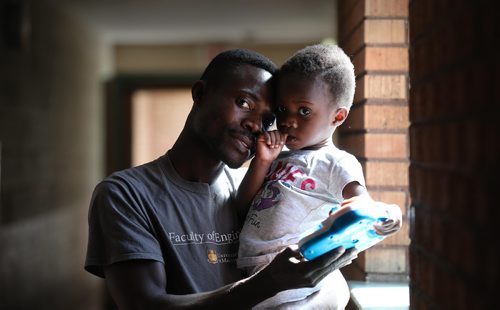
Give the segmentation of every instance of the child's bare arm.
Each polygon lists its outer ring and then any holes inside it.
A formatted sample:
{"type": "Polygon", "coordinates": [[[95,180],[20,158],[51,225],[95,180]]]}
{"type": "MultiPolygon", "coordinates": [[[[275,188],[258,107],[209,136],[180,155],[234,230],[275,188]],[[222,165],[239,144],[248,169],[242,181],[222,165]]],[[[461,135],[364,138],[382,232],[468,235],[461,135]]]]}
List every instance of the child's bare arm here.
{"type": "Polygon", "coordinates": [[[402,225],[402,215],[400,207],[394,204],[389,204],[382,202],[373,200],[364,186],[361,185],[357,182],[351,182],[344,187],[343,193],[344,201],[341,206],[357,204],[372,205],[375,207],[383,207],[387,212],[387,220],[386,220],[375,226],[377,233],[384,236],[391,235],[399,231],[402,225]]]}
{"type": "Polygon", "coordinates": [[[286,140],[287,135],[277,131],[263,132],[257,139],[256,144],[256,153],[255,157],[250,164],[247,172],[238,189],[235,203],[240,219],[245,217],[251,202],[263,183],[268,170],[271,164],[281,151],[286,140]]]}

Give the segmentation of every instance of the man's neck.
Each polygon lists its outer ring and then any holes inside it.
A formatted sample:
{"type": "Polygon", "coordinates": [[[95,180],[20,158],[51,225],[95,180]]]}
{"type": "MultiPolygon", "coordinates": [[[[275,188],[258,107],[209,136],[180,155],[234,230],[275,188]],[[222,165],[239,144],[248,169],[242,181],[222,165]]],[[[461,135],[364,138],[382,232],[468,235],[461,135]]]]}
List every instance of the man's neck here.
{"type": "Polygon", "coordinates": [[[217,159],[213,155],[202,142],[198,142],[191,137],[186,137],[185,133],[181,133],[181,134],[172,148],[169,152],[170,161],[177,172],[183,179],[193,182],[199,182],[211,184],[220,174],[224,166],[224,163],[217,159]]]}

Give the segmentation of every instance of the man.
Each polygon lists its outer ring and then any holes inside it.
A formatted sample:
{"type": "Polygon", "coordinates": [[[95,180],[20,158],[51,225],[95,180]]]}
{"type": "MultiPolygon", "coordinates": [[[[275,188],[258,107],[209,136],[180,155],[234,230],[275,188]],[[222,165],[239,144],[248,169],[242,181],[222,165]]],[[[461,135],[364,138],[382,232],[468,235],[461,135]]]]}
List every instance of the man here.
{"type": "Polygon", "coordinates": [[[251,307],[283,290],[314,285],[331,272],[349,263],[355,256],[355,252],[345,252],[341,249],[309,262],[298,260],[299,254],[289,247],[260,272],[249,278],[243,278],[235,263],[238,247],[238,237],[241,226],[231,202],[238,183],[234,168],[238,168],[251,156],[256,136],[274,120],[271,108],[272,94],[272,75],[277,68],[270,60],[253,52],[238,49],[224,52],[215,57],[192,88],[193,106],[184,128],[173,147],[163,156],[147,164],[115,173],[99,184],[94,192],[89,213],[89,243],[85,268],[91,273],[103,277],[114,300],[121,309],[146,309],[216,307],[251,307]]]}

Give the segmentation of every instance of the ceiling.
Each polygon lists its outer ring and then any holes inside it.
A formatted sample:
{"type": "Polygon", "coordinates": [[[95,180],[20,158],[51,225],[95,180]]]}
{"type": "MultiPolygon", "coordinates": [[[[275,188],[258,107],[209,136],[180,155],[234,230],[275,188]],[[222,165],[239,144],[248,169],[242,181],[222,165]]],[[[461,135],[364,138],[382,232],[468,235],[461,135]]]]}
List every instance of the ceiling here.
{"type": "Polygon", "coordinates": [[[217,42],[293,43],[316,41],[336,36],[336,0],[330,0],[166,0],[67,0],[63,1],[51,0],[57,5],[61,5],[88,25],[96,29],[106,41],[116,44],[184,43],[217,42]]]}

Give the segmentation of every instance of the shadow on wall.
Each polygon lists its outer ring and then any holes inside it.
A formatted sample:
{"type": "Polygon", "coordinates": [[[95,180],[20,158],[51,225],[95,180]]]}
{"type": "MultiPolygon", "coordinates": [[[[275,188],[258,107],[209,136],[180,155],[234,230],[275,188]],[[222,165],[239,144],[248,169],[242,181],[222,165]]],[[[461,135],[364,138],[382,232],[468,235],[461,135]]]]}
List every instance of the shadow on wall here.
{"type": "Polygon", "coordinates": [[[90,276],[83,270],[87,233],[87,209],[93,185],[102,177],[102,112],[100,107],[101,91],[98,84],[102,70],[98,53],[100,42],[92,31],[83,27],[77,20],[45,1],[7,1],[0,4],[0,16],[9,16],[0,23],[2,34],[8,33],[0,48],[1,79],[0,84],[0,139],[2,143],[0,225],[0,309],[99,309],[102,302],[102,282],[90,276]],[[23,27],[12,31],[9,27],[23,27]],[[91,45],[96,49],[84,49],[91,45]]]}

